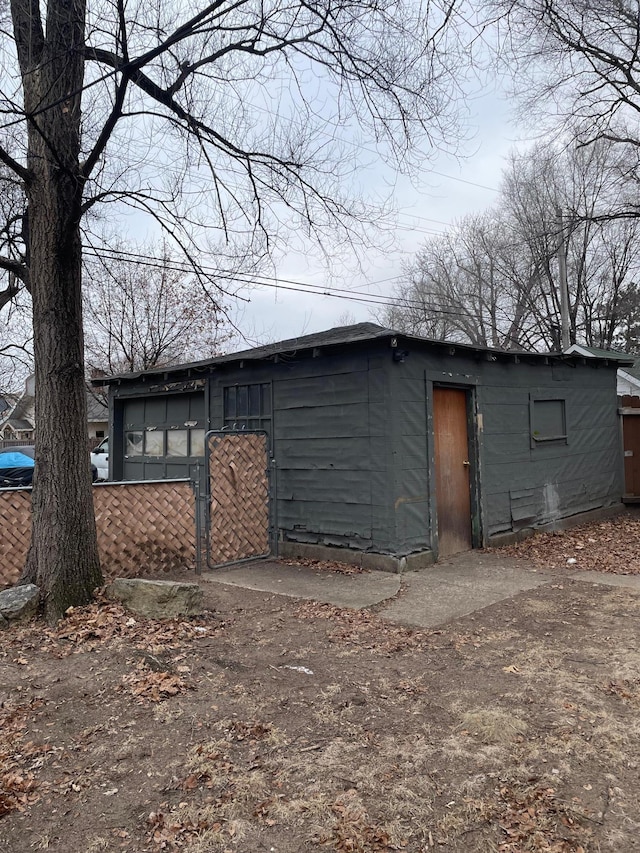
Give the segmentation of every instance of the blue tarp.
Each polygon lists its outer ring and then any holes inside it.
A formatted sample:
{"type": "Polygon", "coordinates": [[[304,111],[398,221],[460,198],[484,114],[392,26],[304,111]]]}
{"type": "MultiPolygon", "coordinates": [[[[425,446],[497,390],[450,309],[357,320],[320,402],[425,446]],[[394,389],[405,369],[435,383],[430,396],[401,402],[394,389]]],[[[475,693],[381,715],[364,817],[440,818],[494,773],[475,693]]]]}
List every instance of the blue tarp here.
{"type": "Polygon", "coordinates": [[[9,468],[34,468],[34,459],[27,455],[18,451],[9,451],[11,452],[0,453],[0,468],[4,469],[9,468]]]}

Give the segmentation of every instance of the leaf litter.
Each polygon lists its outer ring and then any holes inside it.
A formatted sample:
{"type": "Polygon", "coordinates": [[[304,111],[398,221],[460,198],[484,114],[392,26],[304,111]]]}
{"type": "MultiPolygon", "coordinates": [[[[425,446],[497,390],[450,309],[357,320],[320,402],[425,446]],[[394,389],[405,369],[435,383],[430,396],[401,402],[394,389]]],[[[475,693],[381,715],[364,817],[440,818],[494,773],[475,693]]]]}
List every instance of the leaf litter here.
{"type": "Polygon", "coordinates": [[[640,574],[640,515],[635,512],[627,512],[609,520],[581,525],[565,531],[537,533],[521,542],[500,549],[501,553],[525,559],[543,568],[556,570],[565,568],[574,571],[582,570],[627,575],[640,574]]]}

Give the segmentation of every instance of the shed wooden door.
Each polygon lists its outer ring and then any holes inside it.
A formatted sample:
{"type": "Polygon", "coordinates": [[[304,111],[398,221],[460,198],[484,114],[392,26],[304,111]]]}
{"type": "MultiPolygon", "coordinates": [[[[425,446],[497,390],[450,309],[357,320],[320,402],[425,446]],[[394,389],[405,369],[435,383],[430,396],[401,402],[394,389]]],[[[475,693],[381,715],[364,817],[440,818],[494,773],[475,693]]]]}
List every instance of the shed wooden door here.
{"type": "Polygon", "coordinates": [[[472,544],[469,451],[467,420],[467,392],[462,389],[441,388],[433,387],[433,411],[436,487],[438,542],[439,556],[445,556],[471,549],[472,544]]]}

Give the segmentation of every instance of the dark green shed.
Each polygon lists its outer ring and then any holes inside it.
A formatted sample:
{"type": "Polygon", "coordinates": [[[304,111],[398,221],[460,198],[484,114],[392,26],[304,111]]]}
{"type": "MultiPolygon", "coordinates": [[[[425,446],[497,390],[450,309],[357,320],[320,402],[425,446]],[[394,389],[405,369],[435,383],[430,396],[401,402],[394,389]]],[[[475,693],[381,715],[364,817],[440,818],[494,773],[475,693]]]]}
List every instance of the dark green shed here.
{"type": "Polygon", "coordinates": [[[534,528],[562,525],[571,516],[619,507],[623,490],[623,465],[616,395],[616,369],[621,362],[559,354],[510,353],[424,339],[365,322],[191,364],[98,380],[109,386],[112,478],[128,480],[202,476],[204,435],[210,429],[264,429],[269,434],[273,453],[272,517],[280,554],[338,557],[393,570],[416,567],[444,554],[505,540],[534,528]]]}

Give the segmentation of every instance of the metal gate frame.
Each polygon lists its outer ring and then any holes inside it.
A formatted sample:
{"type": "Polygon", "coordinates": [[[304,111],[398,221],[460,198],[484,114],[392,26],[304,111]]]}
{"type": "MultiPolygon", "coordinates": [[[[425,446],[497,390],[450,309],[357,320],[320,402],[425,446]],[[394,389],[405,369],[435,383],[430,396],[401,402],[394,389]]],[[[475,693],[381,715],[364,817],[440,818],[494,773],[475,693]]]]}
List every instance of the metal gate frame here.
{"type": "MultiPolygon", "coordinates": [[[[197,513],[201,528],[199,539],[204,545],[206,553],[205,560],[199,560],[200,564],[205,563],[208,569],[215,569],[234,564],[238,564],[270,556],[275,542],[274,534],[275,528],[272,467],[275,461],[270,447],[269,434],[264,430],[224,430],[209,430],[205,436],[205,457],[204,488],[199,488],[201,511],[197,513]],[[266,549],[232,556],[228,559],[213,559],[211,540],[213,507],[212,502],[217,497],[211,465],[214,441],[248,436],[259,436],[263,438],[264,465],[258,463],[247,482],[239,484],[236,479],[236,470],[230,462],[231,475],[225,478],[226,485],[232,483],[232,490],[237,495],[243,484],[245,494],[239,496],[240,504],[227,505],[225,510],[232,525],[245,523],[247,511],[252,510],[246,500],[246,491],[256,488],[264,490],[262,496],[257,499],[265,501],[266,517],[259,524],[265,523],[263,527],[259,527],[259,533],[266,535],[266,549]]],[[[261,507],[253,507],[259,515],[261,507]]]]}

